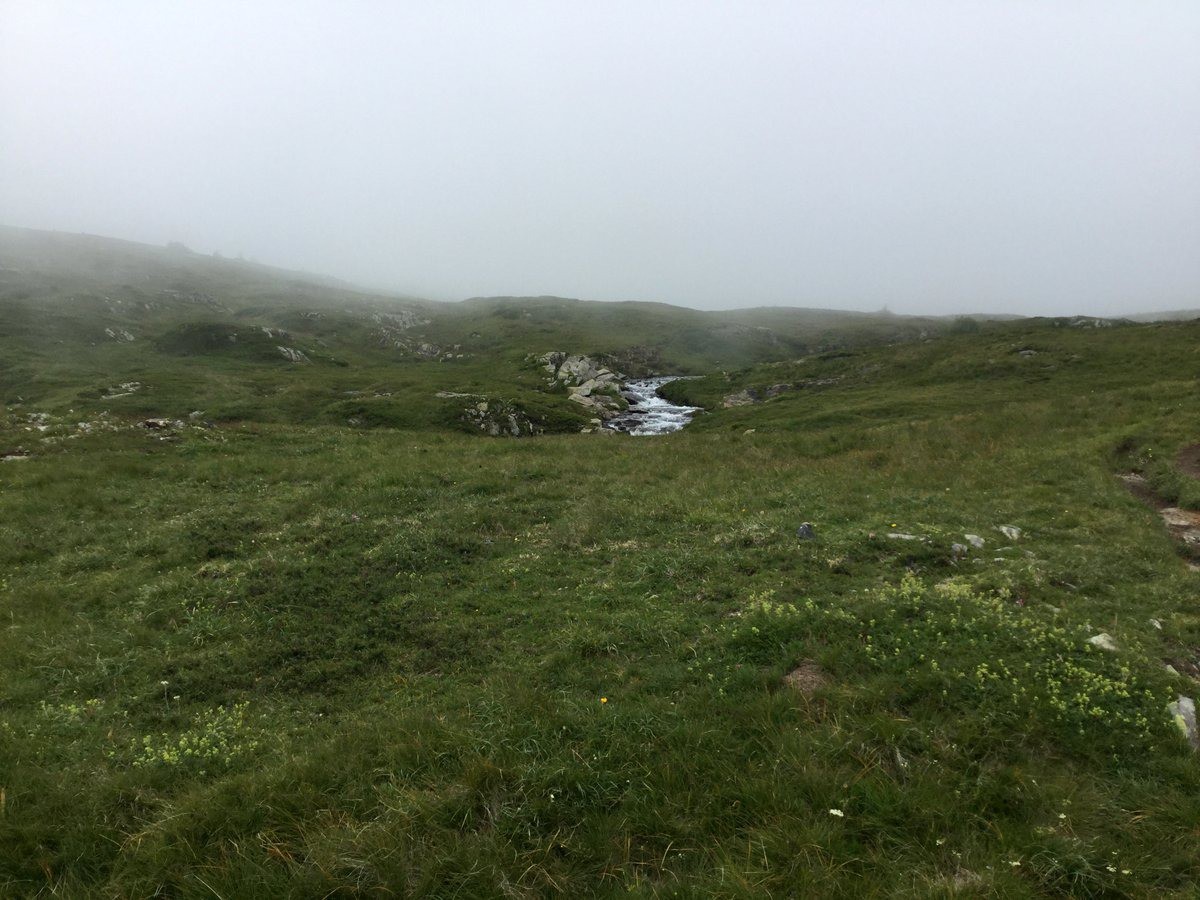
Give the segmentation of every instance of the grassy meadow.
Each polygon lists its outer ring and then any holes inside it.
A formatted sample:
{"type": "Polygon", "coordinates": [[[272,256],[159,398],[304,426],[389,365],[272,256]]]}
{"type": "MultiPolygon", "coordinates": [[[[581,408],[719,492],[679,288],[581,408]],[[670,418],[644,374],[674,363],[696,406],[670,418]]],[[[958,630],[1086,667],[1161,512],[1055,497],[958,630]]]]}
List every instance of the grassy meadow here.
{"type": "MultiPolygon", "coordinates": [[[[580,421],[523,355],[556,348],[598,353],[645,346],[646,335],[544,334],[491,358],[481,342],[465,360],[435,361],[337,349],[346,365],[172,353],[161,339],[99,343],[59,357],[8,327],[0,434],[0,490],[0,895],[19,897],[764,897],[1195,897],[1200,885],[1200,765],[1165,708],[1200,677],[1200,578],[1157,517],[1114,476],[1138,470],[1170,501],[1200,507],[1200,490],[1172,465],[1178,450],[1197,441],[1198,324],[1108,326],[1035,320],[942,328],[934,335],[824,337],[802,355],[785,345],[775,361],[701,353],[683,369],[706,377],[670,384],[670,394],[707,408],[683,432],[652,438],[566,433],[580,421]],[[481,437],[429,398],[438,390],[491,391],[542,412],[548,433],[519,439],[481,437]],[[348,425],[347,390],[388,392],[392,415],[348,425]],[[725,396],[783,385],[771,399],[725,409],[725,396]],[[147,414],[182,417],[161,430],[137,424],[147,414]],[[133,379],[144,389],[107,401],[111,387],[133,379]],[[1120,648],[1109,653],[1087,642],[1102,631],[1120,648]]],[[[499,336],[514,321],[486,314],[499,336]]]]}

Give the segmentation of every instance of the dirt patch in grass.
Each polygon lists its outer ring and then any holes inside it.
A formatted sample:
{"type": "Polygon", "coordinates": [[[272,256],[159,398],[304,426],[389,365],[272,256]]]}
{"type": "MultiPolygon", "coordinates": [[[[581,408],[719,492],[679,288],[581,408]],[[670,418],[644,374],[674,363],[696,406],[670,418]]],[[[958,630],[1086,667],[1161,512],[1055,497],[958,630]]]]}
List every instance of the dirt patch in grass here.
{"type": "Polygon", "coordinates": [[[1144,476],[1137,473],[1126,473],[1117,476],[1136,498],[1157,510],[1165,508],[1170,505],[1154,491],[1144,476]]]}
{"type": "Polygon", "coordinates": [[[1129,473],[1118,476],[1132,494],[1137,498],[1157,511],[1164,525],[1174,538],[1182,545],[1188,556],[1193,567],[1200,561],[1200,512],[1184,509],[1170,505],[1165,499],[1156,493],[1149,483],[1141,474],[1129,473]]]}
{"type": "Polygon", "coordinates": [[[1176,464],[1179,470],[1184,474],[1194,478],[1200,478],[1200,442],[1183,448],[1178,454],[1176,458],[1176,464]]]}
{"type": "Polygon", "coordinates": [[[783,677],[784,685],[807,698],[830,682],[827,673],[815,662],[811,660],[803,660],[783,677]]]}

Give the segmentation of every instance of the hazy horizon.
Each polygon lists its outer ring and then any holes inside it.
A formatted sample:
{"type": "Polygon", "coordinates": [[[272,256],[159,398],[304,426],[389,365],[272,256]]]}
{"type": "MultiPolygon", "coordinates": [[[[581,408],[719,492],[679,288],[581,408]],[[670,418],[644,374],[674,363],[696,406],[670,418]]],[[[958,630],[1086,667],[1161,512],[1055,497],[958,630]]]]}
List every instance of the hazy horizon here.
{"type": "Polygon", "coordinates": [[[980,313],[1117,315],[1200,307],[1200,6],[1182,3],[910,3],[898,8],[829,2],[728,7],[713,4],[609,5],[600,10],[530,2],[483,10],[468,4],[286,4],[14,3],[0,1],[0,220],[11,225],[167,243],[340,278],[354,284],[444,300],[493,295],[557,295],[584,299],[656,301],[702,309],[787,305],[925,314],[980,313]]]}

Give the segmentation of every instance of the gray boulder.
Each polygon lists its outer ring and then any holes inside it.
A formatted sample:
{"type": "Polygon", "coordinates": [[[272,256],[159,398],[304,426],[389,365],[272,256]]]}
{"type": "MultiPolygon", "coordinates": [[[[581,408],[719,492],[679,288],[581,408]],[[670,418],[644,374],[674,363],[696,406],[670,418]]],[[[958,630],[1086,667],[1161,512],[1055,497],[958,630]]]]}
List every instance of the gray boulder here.
{"type": "Polygon", "coordinates": [[[1195,750],[1200,751],[1200,728],[1198,728],[1195,701],[1191,698],[1179,695],[1178,699],[1168,705],[1168,711],[1191,747],[1195,750]]]}
{"type": "Polygon", "coordinates": [[[1115,652],[1119,649],[1113,638],[1106,633],[1100,633],[1088,639],[1088,643],[1100,649],[1111,652],[1115,652]]]}

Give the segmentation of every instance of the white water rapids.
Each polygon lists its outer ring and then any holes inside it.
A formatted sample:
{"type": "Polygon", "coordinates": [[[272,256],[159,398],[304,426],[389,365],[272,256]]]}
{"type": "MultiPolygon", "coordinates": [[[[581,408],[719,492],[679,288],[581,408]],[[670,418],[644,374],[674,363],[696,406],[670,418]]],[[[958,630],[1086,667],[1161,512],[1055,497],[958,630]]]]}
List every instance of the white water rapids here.
{"type": "Polygon", "coordinates": [[[662,376],[630,381],[624,383],[623,392],[630,404],[628,410],[608,421],[605,427],[637,436],[659,435],[681,430],[701,408],[672,404],[658,394],[658,388],[676,379],[680,376],[662,376]]]}

